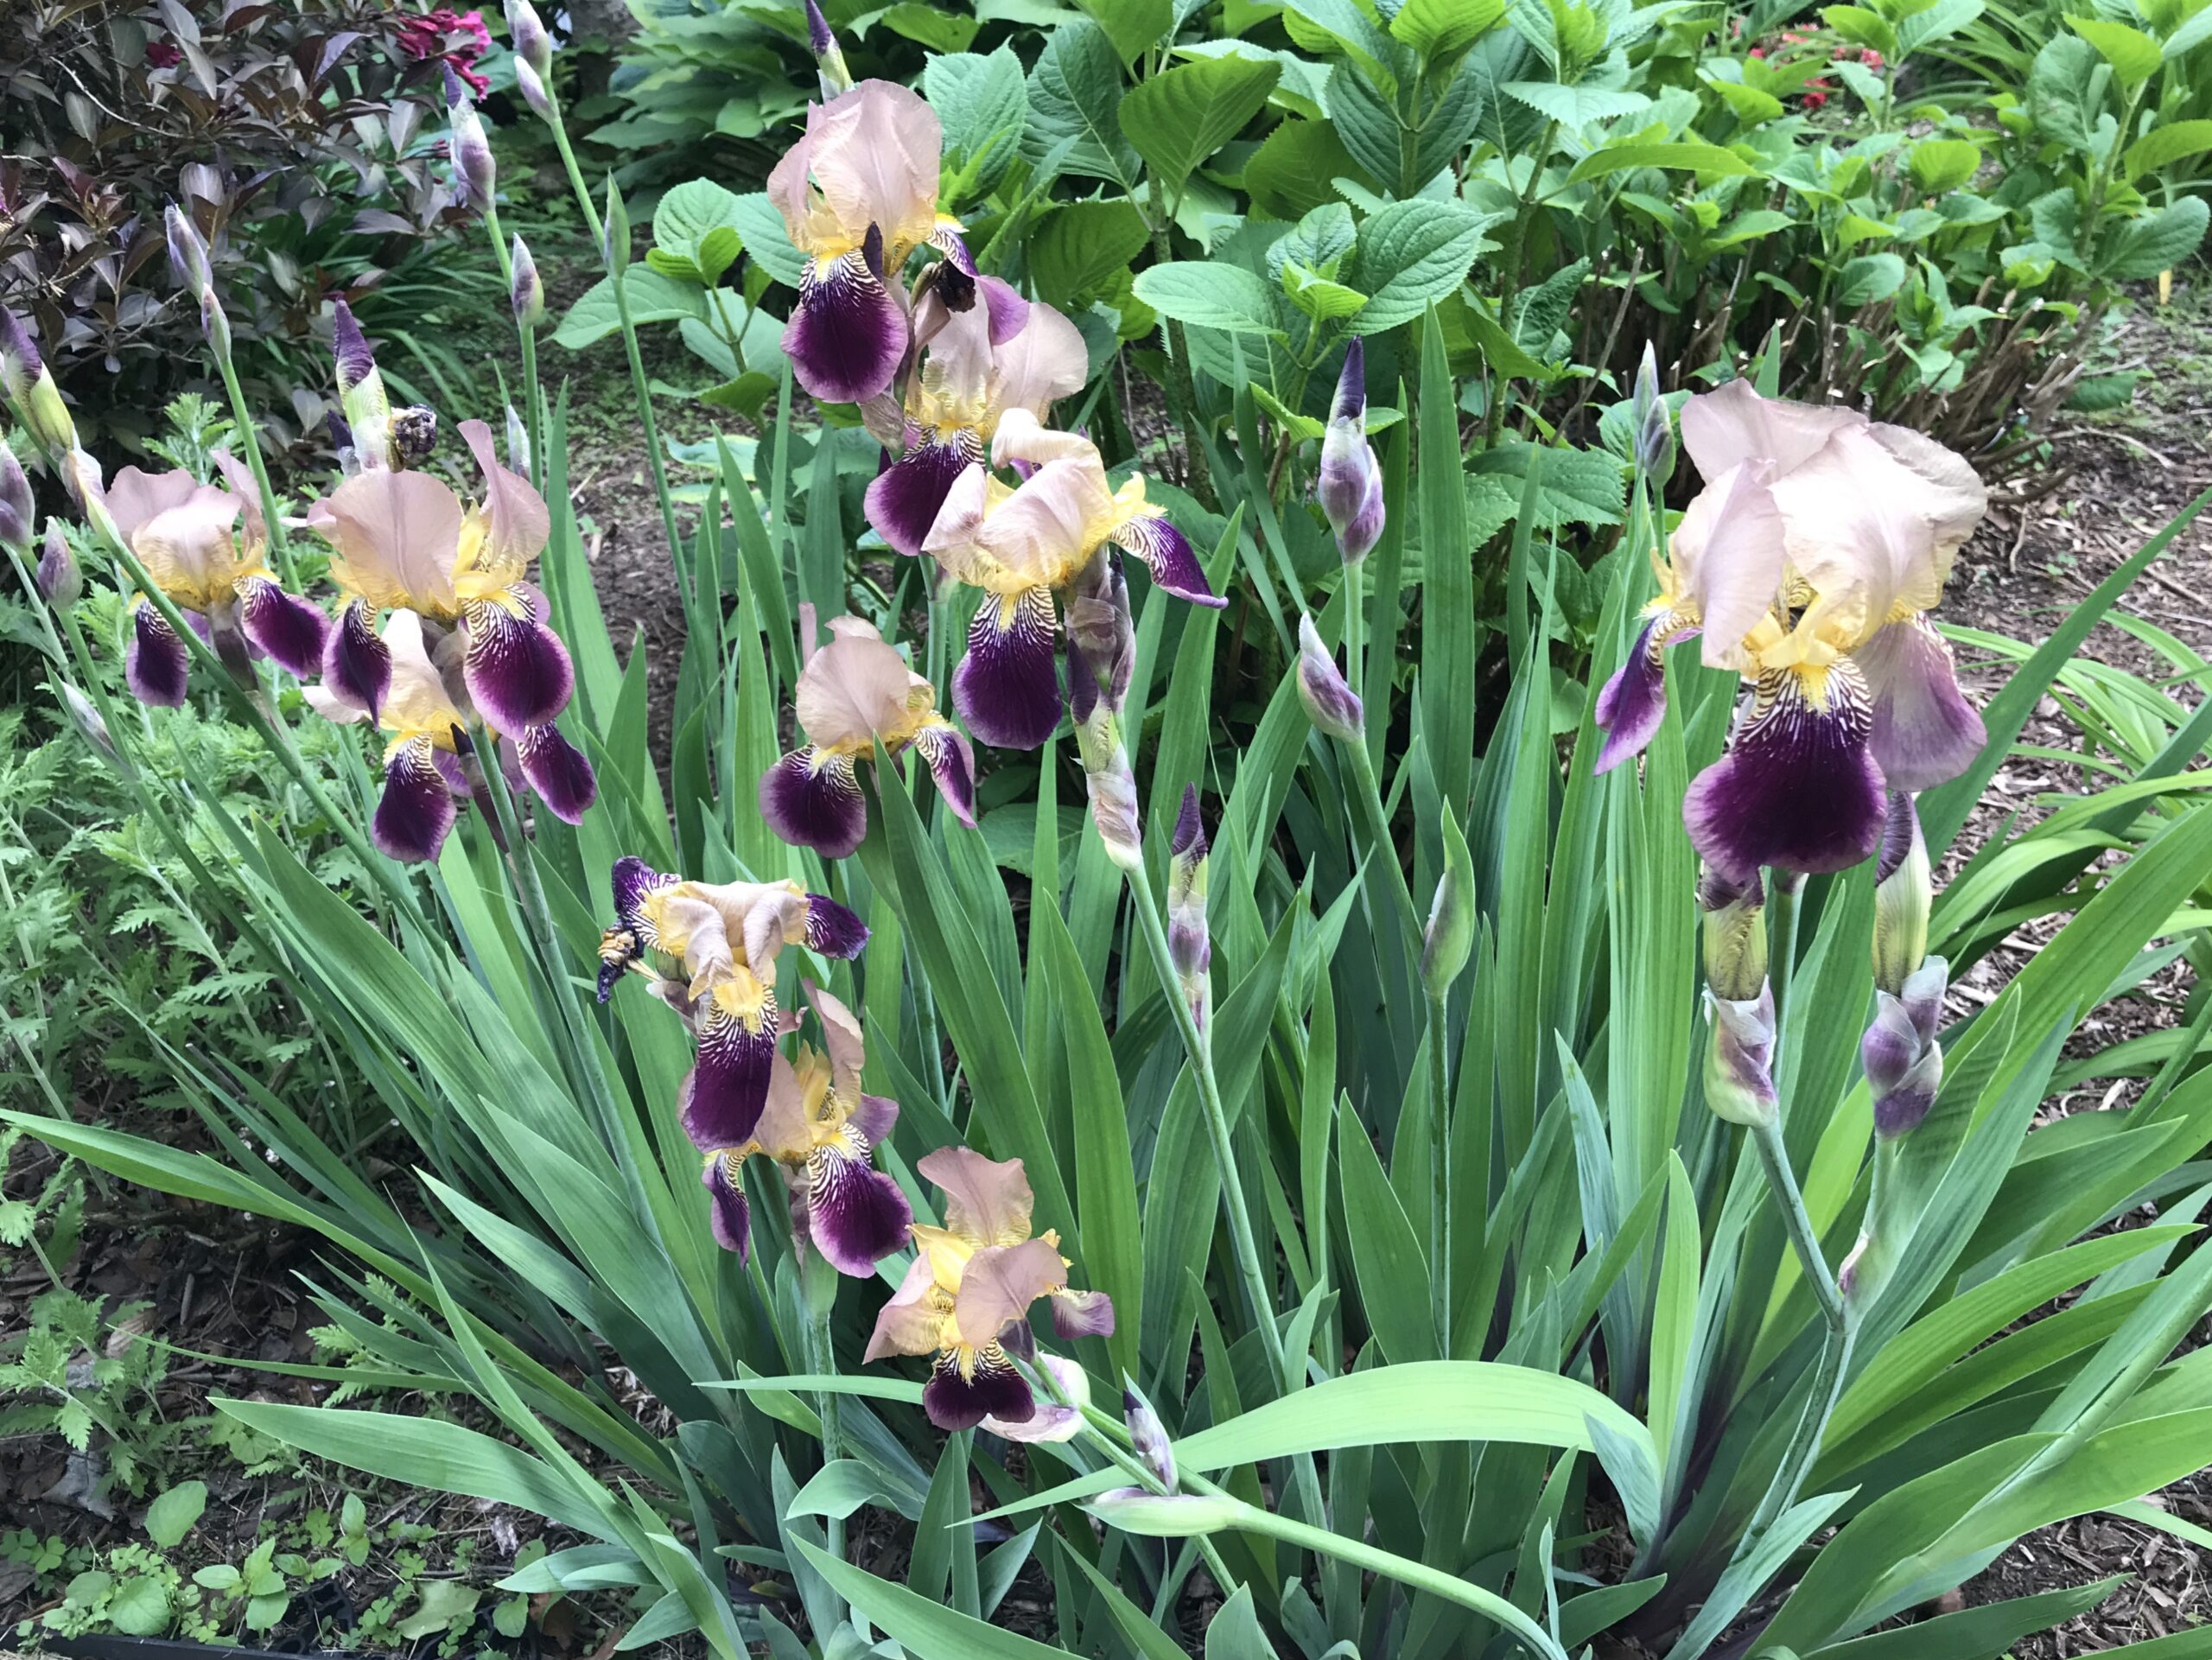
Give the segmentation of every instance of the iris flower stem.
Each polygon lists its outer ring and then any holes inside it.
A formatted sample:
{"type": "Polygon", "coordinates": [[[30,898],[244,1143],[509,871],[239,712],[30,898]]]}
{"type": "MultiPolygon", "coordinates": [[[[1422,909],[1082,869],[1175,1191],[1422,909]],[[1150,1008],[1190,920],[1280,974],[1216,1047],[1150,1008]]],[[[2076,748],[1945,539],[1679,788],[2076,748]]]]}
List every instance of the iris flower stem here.
{"type": "Polygon", "coordinates": [[[1793,1501],[1818,1453],[1824,1430],[1840,1396],[1853,1336],[1840,1288],[1828,1268],[1791,1168],[1779,1121],[1776,1118],[1753,1129],[1753,1142],[1803,1272],[1819,1303],[1827,1328],[1805,1407],[1773,1480],[1756,1511],[1745,1538],[1755,1540],[1793,1501]]]}
{"type": "MultiPolygon", "coordinates": [[[[1191,1063],[1227,1209],[1232,1243],[1277,1391],[1287,1392],[1293,1386],[1268,1274],[1261,1258],[1235,1154],[1230,1128],[1213,1063],[1208,1031],[1200,1028],[1185,997],[1145,867],[1140,858],[1127,872],[1133,901],[1163,995],[1177,1024],[1191,1063]]],[[[1317,1523],[1326,1519],[1317,1470],[1310,1453],[1296,1460],[1297,1479],[1302,1504],[1317,1523]]]]}
{"type": "MultiPolygon", "coordinates": [[[[544,474],[537,404],[537,368],[534,327],[518,315],[515,319],[523,374],[525,429],[531,447],[527,471],[533,486],[542,490],[544,474]]],[[[513,266],[512,254],[502,229],[495,203],[487,203],[482,217],[501,280],[512,297],[513,291],[513,266]]]]}
{"type": "Polygon", "coordinates": [[[671,495],[636,330],[628,305],[623,272],[617,270],[604,247],[604,224],[572,147],[559,106],[553,105],[546,118],[574,194],[594,242],[601,245],[623,340],[671,563],[681,573],[683,563],[671,495]]]}
{"type": "Polygon", "coordinates": [[[1347,562],[1344,568],[1344,632],[1348,684],[1355,696],[1363,699],[1363,567],[1364,560],[1347,562]]]}
{"type": "MultiPolygon", "coordinates": [[[[1126,1434],[1126,1426],[1087,1403],[1080,1405],[1088,1441],[1139,1486],[1154,1494],[1166,1497],[1173,1490],[1153,1471],[1121,1443],[1119,1437],[1126,1434]]],[[[1236,1582],[1209,1536],[1198,1534],[1191,1539],[1224,1593],[1236,1582]]],[[[1168,1585],[1179,1577],[1171,1570],[1168,1581],[1162,1586],[1161,1597],[1168,1597],[1168,1585]]],[[[1077,1404],[1061,1395],[1062,1404],[1077,1404]]],[[[1059,1393],[1055,1383],[1053,1392],[1059,1393]]]]}
{"type": "Polygon", "coordinates": [[[1260,1254],[1236,1159],[1229,1120],[1212,1061],[1210,1041],[1198,1027],[1184,996],[1147,871],[1140,861],[1127,868],[1135,909],[1162,989],[1188,1053],[1226,1205],[1232,1242],[1255,1320],[1278,1388],[1286,1387],[1282,1340],[1274,1319],[1274,1301],[1260,1254]]]}
{"type": "Polygon", "coordinates": [[[1450,1358],[1452,1301],[1446,1221],[1450,1166],[1448,1127],[1449,1059],[1446,1049],[1446,993],[1434,990],[1427,996],[1428,1041],[1427,1076],[1430,1101],[1430,1276],[1442,1354],[1450,1358]]]}
{"type": "Polygon", "coordinates": [[[1416,947],[1423,936],[1423,925],[1389,833],[1388,823],[1370,753],[1363,741],[1342,741],[1338,747],[1348,758],[1359,785],[1358,798],[1368,819],[1370,858],[1389,871],[1389,885],[1408,942],[1416,947]]]}
{"type": "Polygon", "coordinates": [[[276,497],[261,450],[258,434],[239,380],[228,342],[210,340],[211,349],[230,404],[233,423],[256,487],[270,544],[276,557],[277,569],[288,588],[297,586],[297,577],[276,497]]]}
{"type": "MultiPolygon", "coordinates": [[[[830,1325],[834,1305],[834,1286],[830,1301],[815,1308],[816,1297],[809,1294],[808,1346],[814,1352],[809,1363],[823,1376],[835,1375],[836,1364],[830,1325]]],[[[823,1459],[825,1464],[834,1462],[843,1456],[839,1396],[832,1390],[817,1395],[816,1403],[822,1430],[823,1459]]],[[[845,1556],[845,1524],[842,1517],[824,1517],[827,1549],[842,1561],[845,1556]]]]}

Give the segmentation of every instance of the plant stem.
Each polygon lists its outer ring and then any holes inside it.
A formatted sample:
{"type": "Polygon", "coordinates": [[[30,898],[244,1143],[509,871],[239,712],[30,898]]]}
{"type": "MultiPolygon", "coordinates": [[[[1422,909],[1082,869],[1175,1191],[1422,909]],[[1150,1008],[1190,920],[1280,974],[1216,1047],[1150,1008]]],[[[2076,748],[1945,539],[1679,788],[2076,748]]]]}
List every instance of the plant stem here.
{"type": "Polygon", "coordinates": [[[231,407],[234,426],[240,439],[260,502],[262,513],[280,576],[287,588],[296,588],[297,579],[276,497],[260,448],[257,430],[252,420],[228,344],[214,349],[215,361],[231,407]]]}
{"type": "Polygon", "coordinates": [[[671,561],[682,577],[683,564],[666,469],[634,324],[628,305],[623,272],[617,270],[604,247],[604,224],[585,181],[557,105],[552,107],[548,121],[571,188],[594,242],[601,245],[624,344],[657,498],[671,561]]]}
{"type": "Polygon", "coordinates": [[[1774,1479],[1753,1517],[1745,1539],[1755,1539],[1794,1499],[1819,1452],[1821,1441],[1840,1392],[1853,1336],[1840,1286],[1828,1269],[1789,1162],[1778,1118],[1753,1129],[1753,1142],[1800,1264],[1819,1304],[1827,1328],[1805,1407],[1774,1479]]]}
{"type": "Polygon", "coordinates": [[[1183,994],[1145,867],[1139,862],[1126,869],[1132,900],[1161,989],[1189,1055],[1228,1213],[1231,1239],[1256,1324],[1279,1390],[1287,1386],[1281,1336],[1275,1322],[1274,1298],[1260,1254],[1236,1159],[1229,1122],[1211,1057],[1209,1036],[1198,1027],[1183,994]]]}
{"type": "Polygon", "coordinates": [[[1344,568],[1344,633],[1348,684],[1354,694],[1363,700],[1364,669],[1363,640],[1363,578],[1364,559],[1347,563],[1344,568]]]}
{"type": "MultiPolygon", "coordinates": [[[[524,405],[524,418],[530,447],[528,474],[534,487],[542,490],[544,474],[538,412],[537,357],[534,327],[518,315],[515,318],[522,367],[524,405]]],[[[484,222],[501,279],[512,301],[513,295],[513,267],[511,251],[502,230],[495,202],[486,207],[484,222]]]]}
{"type": "Polygon", "coordinates": [[[1448,1359],[1452,1352],[1450,1257],[1447,1247],[1447,1218],[1450,1173],[1448,1124],[1449,1059],[1446,1051],[1446,1003],[1445,992],[1433,991],[1427,996],[1430,1148],[1431,1154],[1430,1274],[1441,1353],[1448,1359]]]}
{"type": "Polygon", "coordinates": [[[1339,747],[1348,755],[1360,787],[1359,798],[1369,820],[1370,860],[1385,867],[1390,874],[1389,885],[1409,942],[1419,942],[1423,932],[1421,919],[1408,887],[1403,868],[1389,837],[1387,820],[1371,755],[1365,742],[1346,741],[1339,747]]]}

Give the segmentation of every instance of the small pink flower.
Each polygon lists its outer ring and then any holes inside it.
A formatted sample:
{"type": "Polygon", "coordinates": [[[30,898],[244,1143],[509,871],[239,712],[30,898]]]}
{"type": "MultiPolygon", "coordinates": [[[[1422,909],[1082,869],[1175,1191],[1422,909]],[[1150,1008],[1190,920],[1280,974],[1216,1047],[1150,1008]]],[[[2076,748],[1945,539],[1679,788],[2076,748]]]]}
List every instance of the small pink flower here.
{"type": "Polygon", "coordinates": [[[182,63],[184,55],[181,48],[170,41],[149,41],[145,47],[146,61],[156,68],[173,68],[182,63]]]}

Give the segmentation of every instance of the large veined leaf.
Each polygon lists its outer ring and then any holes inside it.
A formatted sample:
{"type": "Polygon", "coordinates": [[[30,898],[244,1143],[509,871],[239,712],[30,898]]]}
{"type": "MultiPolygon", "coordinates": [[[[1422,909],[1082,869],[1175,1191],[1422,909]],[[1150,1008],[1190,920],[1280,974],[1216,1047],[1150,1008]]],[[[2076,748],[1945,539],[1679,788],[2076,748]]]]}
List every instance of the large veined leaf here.
{"type": "MultiPolygon", "coordinates": [[[[625,290],[633,325],[705,316],[706,297],[699,283],[661,272],[646,264],[632,265],[625,274],[625,290]]],[[[557,344],[578,351],[617,332],[621,326],[610,278],[601,278],[576,300],[553,334],[557,344]]]]}
{"type": "Polygon", "coordinates": [[[1094,23],[1073,21],[1054,29],[1028,78],[1028,118],[1022,142],[1022,153],[1035,163],[1057,156],[1060,170],[1112,180],[1125,186],[1135,183],[1139,160],[1125,137],[1118,113],[1123,95],[1121,63],[1107,35],[1094,23]]]}
{"type": "Polygon", "coordinates": [[[1237,56],[1192,60],[1142,80],[1124,97],[1120,113],[1124,133],[1151,169],[1154,178],[1172,194],[1179,192],[1192,173],[1232,137],[1264,106],[1281,73],[1279,63],[1237,56]]]}
{"type": "Polygon", "coordinates": [[[1135,296],[1162,315],[1192,325],[1233,334],[1279,336],[1283,333],[1277,320],[1273,296],[1259,276],[1238,267],[1216,262],[1178,261],[1153,265],[1139,274],[1135,282],[1135,296]]]}
{"type": "Polygon", "coordinates": [[[1370,217],[1360,228],[1353,276],[1346,280],[1370,297],[1352,324],[1358,334],[1377,334],[1421,315],[1430,305],[1458,291],[1477,257],[1491,245],[1483,233],[1504,216],[1483,213],[1458,201],[1420,201],[1392,203],[1370,217]]]}

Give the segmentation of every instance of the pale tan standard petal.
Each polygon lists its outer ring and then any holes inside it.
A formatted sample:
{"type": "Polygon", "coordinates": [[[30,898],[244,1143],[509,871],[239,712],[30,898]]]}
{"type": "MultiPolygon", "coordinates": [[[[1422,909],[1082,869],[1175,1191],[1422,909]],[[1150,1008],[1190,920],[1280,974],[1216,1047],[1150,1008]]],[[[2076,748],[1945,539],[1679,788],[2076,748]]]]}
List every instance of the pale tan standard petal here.
{"type": "Polygon", "coordinates": [[[800,674],[795,696],[798,724],[810,742],[820,747],[844,752],[867,749],[876,735],[893,735],[905,724],[912,673],[896,649],[881,640],[871,628],[866,635],[843,631],[816,653],[800,674]]]}
{"type": "Polygon", "coordinates": [[[1056,1247],[1041,1238],[1009,1245],[988,1245],[976,1250],[965,1267],[955,1305],[955,1319],[962,1343],[980,1348],[995,1341],[1009,1324],[1023,1318],[1033,1301],[1065,1284],[1065,1266],[1056,1247]]]}
{"type": "Polygon", "coordinates": [[[1707,665],[1743,671],[1751,662],[1743,640],[1775,608],[1782,589],[1785,559],[1784,525],[1770,487],[1770,467],[1757,461],[1738,464],[1705,487],[1690,503],[1672,537],[1671,556],[1677,587],[1675,603],[1694,609],[1702,626],[1701,658],[1707,665]]]}
{"type": "Polygon", "coordinates": [[[1833,434],[1850,426],[1865,427],[1866,418],[1853,410],[1762,397],[1748,379],[1738,378],[1708,393],[1695,394],[1686,402],[1680,419],[1684,446],[1703,480],[1714,480],[1737,464],[1755,459],[1771,461],[1777,477],[1786,474],[1817,452],[1833,434]]]}
{"type": "Polygon", "coordinates": [[[334,545],[333,581],[378,608],[409,607],[444,620],[459,614],[453,575],[464,519],[462,504],[448,486],[421,471],[378,468],[356,474],[310,511],[308,521],[334,545]]]}
{"type": "Polygon", "coordinates": [[[946,1230],[963,1240],[976,1245],[1009,1245],[1028,1239],[1034,1198],[1020,1160],[994,1161],[967,1147],[940,1148],[917,1162],[917,1172],[944,1191],[946,1230]]]}

